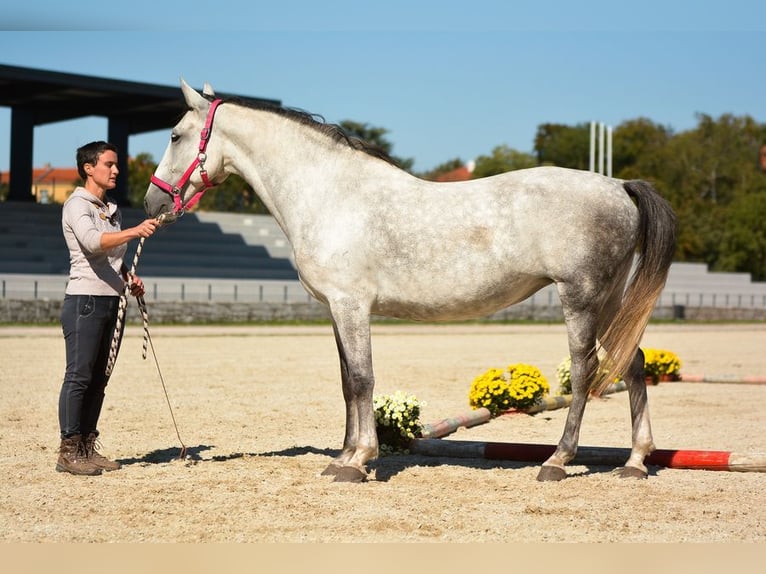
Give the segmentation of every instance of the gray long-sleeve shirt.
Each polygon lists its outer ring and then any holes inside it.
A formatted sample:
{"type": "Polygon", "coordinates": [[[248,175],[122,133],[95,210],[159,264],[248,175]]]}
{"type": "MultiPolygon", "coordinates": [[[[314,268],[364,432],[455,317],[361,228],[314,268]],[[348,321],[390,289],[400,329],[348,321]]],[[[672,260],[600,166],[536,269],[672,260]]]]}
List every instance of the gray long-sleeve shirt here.
{"type": "Polygon", "coordinates": [[[65,202],[62,211],[62,226],[64,237],[70,253],[70,273],[65,294],[80,295],[119,295],[123,292],[124,281],[120,273],[127,244],[105,251],[101,248],[101,237],[104,232],[116,232],[121,230],[121,215],[115,204],[103,202],[82,187],[78,187],[65,202]]]}

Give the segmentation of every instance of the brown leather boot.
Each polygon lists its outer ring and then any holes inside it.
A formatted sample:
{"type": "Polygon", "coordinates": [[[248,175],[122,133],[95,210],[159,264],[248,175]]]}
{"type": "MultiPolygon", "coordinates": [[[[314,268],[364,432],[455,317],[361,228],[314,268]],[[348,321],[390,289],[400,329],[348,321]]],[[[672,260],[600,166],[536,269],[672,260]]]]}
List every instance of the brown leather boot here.
{"type": "Polygon", "coordinates": [[[100,445],[97,440],[97,434],[91,431],[88,435],[85,441],[85,446],[88,462],[106,471],[112,471],[121,469],[121,464],[118,462],[110,460],[99,453],[97,449],[98,449],[100,445]]]}
{"type": "Polygon", "coordinates": [[[55,469],[60,472],[67,472],[76,475],[84,475],[93,476],[102,474],[102,469],[88,460],[85,445],[80,434],[61,440],[58,460],[55,469]]]}

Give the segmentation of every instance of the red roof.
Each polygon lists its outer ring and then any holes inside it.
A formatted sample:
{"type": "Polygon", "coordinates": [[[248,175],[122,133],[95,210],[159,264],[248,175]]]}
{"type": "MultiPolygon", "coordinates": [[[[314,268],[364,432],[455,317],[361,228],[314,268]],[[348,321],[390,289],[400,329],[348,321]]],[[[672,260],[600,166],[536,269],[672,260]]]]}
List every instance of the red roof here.
{"type": "MultiPolygon", "coordinates": [[[[80,177],[76,168],[55,168],[47,166],[39,168],[33,168],[32,177],[32,181],[33,185],[37,184],[58,185],[73,184],[80,179],[80,177]]],[[[8,183],[10,180],[10,174],[8,171],[0,173],[0,183],[8,183]]]]}
{"type": "Polygon", "coordinates": [[[41,168],[33,168],[32,181],[36,184],[50,184],[59,183],[57,184],[72,183],[78,181],[80,177],[76,168],[60,168],[45,167],[41,168]]]}
{"type": "Polygon", "coordinates": [[[435,181],[439,182],[443,182],[466,181],[471,179],[474,166],[472,162],[468,164],[460,167],[448,172],[442,174],[436,177],[435,181]]]}

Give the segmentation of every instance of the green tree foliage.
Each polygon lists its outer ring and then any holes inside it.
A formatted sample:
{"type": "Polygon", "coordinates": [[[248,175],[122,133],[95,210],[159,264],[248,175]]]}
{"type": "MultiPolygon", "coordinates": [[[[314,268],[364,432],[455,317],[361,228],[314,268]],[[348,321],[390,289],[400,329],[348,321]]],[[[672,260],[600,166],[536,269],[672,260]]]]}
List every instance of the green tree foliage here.
{"type": "Polygon", "coordinates": [[[505,145],[501,145],[494,148],[490,156],[479,156],[476,160],[476,164],[473,173],[473,178],[479,178],[486,177],[506,172],[536,166],[536,159],[530,154],[520,152],[505,145]]]}
{"type": "MultiPolygon", "coordinates": [[[[679,218],[679,234],[676,261],[705,262],[712,270],[750,273],[755,280],[766,280],[766,231],[761,220],[765,219],[766,173],[758,168],[759,149],[766,141],[766,127],[749,116],[722,115],[718,119],[705,114],[698,114],[696,128],[676,134],[671,129],[644,118],[629,120],[616,127],[613,133],[613,176],[624,179],[644,179],[652,182],[671,203],[679,218]]],[[[571,126],[556,124],[544,124],[538,127],[535,143],[538,164],[587,169],[590,155],[590,124],[571,126]]]]}
{"type": "Polygon", "coordinates": [[[143,206],[144,197],[152,176],[157,166],[150,154],[146,153],[140,153],[133,158],[129,158],[128,163],[128,200],[133,207],[139,207],[143,206]]]}
{"type": "Polygon", "coordinates": [[[623,179],[632,179],[637,178],[642,174],[658,173],[659,169],[658,163],[662,155],[662,151],[673,136],[670,128],[661,126],[644,117],[624,122],[615,128],[613,135],[613,148],[612,152],[613,170],[613,175],[623,179]]]}
{"type": "Polygon", "coordinates": [[[585,170],[589,169],[590,155],[590,124],[579,124],[573,127],[560,124],[541,124],[538,128],[534,141],[534,148],[537,155],[537,161],[539,165],[556,165],[562,167],[585,170]]]}
{"type": "Polygon", "coordinates": [[[418,174],[422,178],[427,180],[434,181],[440,176],[455,170],[466,164],[461,158],[455,158],[440,164],[431,170],[418,174]]]}
{"type": "Polygon", "coordinates": [[[747,213],[747,209],[763,205],[754,196],[766,194],[766,175],[757,168],[758,151],[764,140],[764,127],[748,116],[741,117],[725,114],[717,119],[699,113],[697,128],[674,135],[665,145],[644,154],[640,162],[643,166],[634,176],[652,180],[674,207],[679,217],[679,237],[676,259],[682,261],[705,262],[712,270],[746,272],[759,280],[765,279],[763,256],[758,260],[752,258],[766,239],[762,229],[747,213]],[[752,234],[751,238],[745,242],[743,234],[752,234]]]}
{"type": "Polygon", "coordinates": [[[766,280],[766,192],[762,191],[757,193],[744,194],[735,199],[724,213],[720,235],[720,243],[714,267],[727,270],[744,271],[751,273],[754,279],[766,280]]]}
{"type": "Polygon", "coordinates": [[[204,194],[199,204],[199,208],[203,210],[261,214],[268,214],[268,210],[252,188],[239,176],[232,174],[215,188],[204,194]]]}
{"type": "Polygon", "coordinates": [[[384,128],[371,126],[366,123],[362,123],[351,120],[343,120],[339,124],[346,134],[353,138],[357,138],[362,140],[379,148],[395,161],[398,166],[407,171],[411,171],[414,164],[414,158],[403,158],[392,155],[393,145],[385,136],[389,131],[384,128]]]}
{"type": "MultiPolygon", "coordinates": [[[[203,196],[199,203],[199,208],[204,210],[264,214],[268,214],[268,210],[249,184],[237,175],[230,175],[227,179],[203,196]]],[[[139,207],[143,205],[143,200],[152,175],[156,169],[157,165],[150,154],[142,153],[129,160],[128,171],[128,197],[132,206],[139,207]]]]}

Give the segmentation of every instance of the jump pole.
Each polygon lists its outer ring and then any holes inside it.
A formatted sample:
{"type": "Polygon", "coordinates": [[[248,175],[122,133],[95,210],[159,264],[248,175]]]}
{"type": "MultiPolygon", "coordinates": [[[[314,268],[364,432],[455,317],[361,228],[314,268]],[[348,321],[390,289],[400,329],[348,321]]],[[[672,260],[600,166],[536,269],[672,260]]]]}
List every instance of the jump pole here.
{"type": "MultiPolygon", "coordinates": [[[[490,411],[486,408],[482,407],[468,412],[433,423],[423,425],[421,436],[427,439],[433,439],[446,436],[454,432],[461,427],[467,428],[488,422],[492,417],[490,411]]],[[[527,409],[516,411],[507,411],[507,414],[519,413],[524,414],[534,414],[545,411],[569,407],[572,399],[572,395],[560,395],[558,396],[546,397],[527,409]]],[[[608,388],[603,394],[609,394],[626,390],[626,385],[625,381],[619,381],[608,388]]]]}
{"type": "Polygon", "coordinates": [[[423,425],[421,436],[429,439],[433,439],[445,436],[452,433],[462,426],[467,428],[488,422],[491,418],[491,412],[486,408],[482,407],[456,416],[444,419],[435,423],[423,425]]]}
{"type": "MultiPolygon", "coordinates": [[[[458,458],[480,458],[492,460],[504,460],[542,463],[550,457],[556,449],[555,445],[447,440],[422,438],[412,440],[409,451],[414,454],[458,458]]],[[[766,453],[744,454],[722,451],[684,450],[668,450],[658,449],[645,458],[645,464],[675,469],[746,472],[766,472],[766,453]]],[[[621,466],[629,458],[630,449],[624,448],[580,446],[574,459],[571,464],[609,466],[621,466]]]]}
{"type": "Polygon", "coordinates": [[[688,374],[684,375],[681,375],[679,382],[690,383],[702,382],[705,383],[720,383],[743,384],[766,384],[766,376],[739,376],[724,374],[713,375],[695,374],[688,374]]]}

